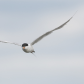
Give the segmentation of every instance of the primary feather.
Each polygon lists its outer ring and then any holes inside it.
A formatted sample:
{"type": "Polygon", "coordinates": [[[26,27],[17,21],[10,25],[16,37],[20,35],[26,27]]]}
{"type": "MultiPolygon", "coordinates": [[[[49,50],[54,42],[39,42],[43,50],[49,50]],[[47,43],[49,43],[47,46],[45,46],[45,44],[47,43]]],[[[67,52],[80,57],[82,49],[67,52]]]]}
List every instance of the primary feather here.
{"type": "Polygon", "coordinates": [[[46,36],[50,34],[54,31],[60,29],[68,23],[73,17],[70,18],[70,19],[58,27],[52,30],[47,32],[39,37],[31,43],[33,45],[39,41],[46,36]]]}

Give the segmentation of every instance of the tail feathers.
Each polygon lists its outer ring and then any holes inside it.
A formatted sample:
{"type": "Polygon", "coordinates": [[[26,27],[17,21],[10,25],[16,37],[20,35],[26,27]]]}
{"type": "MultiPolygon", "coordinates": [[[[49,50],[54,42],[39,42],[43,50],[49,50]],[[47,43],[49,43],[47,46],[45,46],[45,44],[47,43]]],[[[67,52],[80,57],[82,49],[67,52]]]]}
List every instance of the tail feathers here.
{"type": "Polygon", "coordinates": [[[36,51],[32,52],[31,53],[36,57],[35,53],[34,55],[35,52],[36,51]]]}

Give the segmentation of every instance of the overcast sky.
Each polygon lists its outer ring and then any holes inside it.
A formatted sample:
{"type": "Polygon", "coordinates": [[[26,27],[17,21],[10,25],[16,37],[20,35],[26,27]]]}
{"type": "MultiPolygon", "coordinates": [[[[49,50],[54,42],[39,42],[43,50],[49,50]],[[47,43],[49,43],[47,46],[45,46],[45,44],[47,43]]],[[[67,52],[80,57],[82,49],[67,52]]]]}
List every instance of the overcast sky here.
{"type": "Polygon", "coordinates": [[[0,84],[84,84],[84,1],[82,0],[0,0],[0,40],[14,42],[21,44],[25,42],[30,43],[38,37],[46,32],[55,28],[67,21],[71,16],[73,16],[76,11],[78,12],[76,14],[71,21],[61,29],[53,32],[52,34],[46,37],[32,47],[34,47],[36,57],[29,53],[22,52],[22,48],[11,44],[0,43],[0,84]]]}

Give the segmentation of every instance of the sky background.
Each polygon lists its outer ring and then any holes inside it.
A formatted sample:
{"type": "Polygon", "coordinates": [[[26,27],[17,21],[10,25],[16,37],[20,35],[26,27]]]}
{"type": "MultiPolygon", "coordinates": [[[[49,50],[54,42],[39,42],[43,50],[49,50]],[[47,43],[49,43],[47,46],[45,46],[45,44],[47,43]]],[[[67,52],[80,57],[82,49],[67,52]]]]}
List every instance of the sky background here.
{"type": "Polygon", "coordinates": [[[84,0],[0,0],[0,40],[14,42],[22,44],[22,43],[27,42],[25,43],[30,43],[38,37],[46,32],[55,28],[62,24],[70,18],[77,11],[76,15],[73,18],[70,22],[61,29],[52,33],[52,34],[46,37],[39,42],[33,46],[35,50],[35,53],[36,57],[29,53],[22,52],[22,48],[14,45],[2,43],[0,43],[0,84],[84,84],[84,0]]]}

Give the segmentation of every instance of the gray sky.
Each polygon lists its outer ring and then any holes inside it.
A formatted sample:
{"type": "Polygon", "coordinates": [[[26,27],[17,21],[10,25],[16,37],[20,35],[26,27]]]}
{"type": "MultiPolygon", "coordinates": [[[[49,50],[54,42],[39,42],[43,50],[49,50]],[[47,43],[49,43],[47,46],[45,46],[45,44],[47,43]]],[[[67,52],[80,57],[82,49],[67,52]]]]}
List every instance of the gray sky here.
{"type": "Polygon", "coordinates": [[[78,11],[71,21],[61,29],[52,33],[52,34],[46,37],[36,44],[34,46],[34,50],[35,48],[37,58],[33,56],[34,55],[28,53],[24,53],[20,47],[14,45],[8,44],[0,43],[0,84],[84,84],[84,35],[84,23],[83,25],[84,19],[84,1],[82,0],[33,0],[0,0],[0,40],[14,42],[19,43],[21,44],[25,42],[30,43],[38,37],[48,31],[52,29],[57,27],[62,24],[66,21],[78,10],[78,11]]]}

